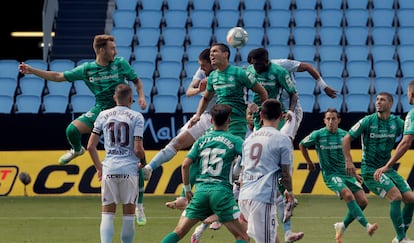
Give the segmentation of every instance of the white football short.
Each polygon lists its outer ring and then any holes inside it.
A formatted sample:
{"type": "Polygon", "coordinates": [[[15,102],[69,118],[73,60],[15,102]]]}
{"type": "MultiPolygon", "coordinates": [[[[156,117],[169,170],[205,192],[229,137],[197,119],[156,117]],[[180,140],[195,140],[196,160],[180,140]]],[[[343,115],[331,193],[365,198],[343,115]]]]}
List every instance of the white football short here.
{"type": "Polygon", "coordinates": [[[247,234],[257,242],[270,243],[274,243],[277,235],[277,221],[276,208],[275,204],[269,204],[253,200],[239,200],[240,211],[248,222],[247,234]]]}
{"type": "Polygon", "coordinates": [[[188,129],[189,121],[181,128],[180,133],[187,131],[194,139],[195,140],[196,140],[200,137],[212,126],[211,119],[211,114],[207,112],[204,112],[200,117],[200,119],[193,127],[189,128],[188,129]]]}
{"type": "Polygon", "coordinates": [[[138,196],[138,176],[134,175],[124,174],[112,174],[102,176],[101,195],[102,206],[108,205],[113,203],[117,204],[135,204],[137,200],[138,196]]]}

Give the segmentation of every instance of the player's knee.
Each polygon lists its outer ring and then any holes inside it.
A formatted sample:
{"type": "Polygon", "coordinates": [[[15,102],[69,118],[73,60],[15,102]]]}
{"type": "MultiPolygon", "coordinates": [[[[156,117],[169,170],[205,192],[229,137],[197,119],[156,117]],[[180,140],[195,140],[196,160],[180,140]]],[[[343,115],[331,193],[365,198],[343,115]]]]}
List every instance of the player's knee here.
{"type": "Polygon", "coordinates": [[[67,135],[74,134],[79,134],[80,132],[78,128],[73,124],[72,123],[68,125],[66,129],[66,133],[67,135]]]}

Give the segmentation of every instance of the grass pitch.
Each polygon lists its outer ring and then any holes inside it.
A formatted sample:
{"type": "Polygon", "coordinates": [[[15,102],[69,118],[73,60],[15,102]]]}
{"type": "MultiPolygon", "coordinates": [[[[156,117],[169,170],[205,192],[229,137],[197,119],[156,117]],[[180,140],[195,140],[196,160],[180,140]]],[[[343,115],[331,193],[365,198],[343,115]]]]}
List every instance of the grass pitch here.
{"type": "MultiPolygon", "coordinates": [[[[79,197],[0,197],[0,243],[33,243],[56,242],[62,243],[83,242],[100,242],[99,234],[100,214],[100,197],[79,196],[79,197]]],[[[299,242],[308,243],[325,243],[335,242],[333,224],[336,222],[341,221],[346,211],[345,203],[334,196],[298,195],[299,205],[295,209],[292,224],[293,231],[305,231],[305,237],[299,242]]],[[[147,218],[147,225],[136,228],[135,242],[150,243],[160,242],[165,235],[173,230],[180,215],[180,211],[166,208],[163,203],[174,199],[174,196],[145,196],[144,201],[145,211],[147,218]]],[[[354,221],[346,231],[343,238],[343,243],[389,243],[395,236],[389,216],[389,205],[386,200],[373,196],[369,196],[369,204],[365,212],[368,219],[371,223],[375,222],[379,223],[379,230],[370,238],[363,227],[354,221]]],[[[217,231],[208,229],[203,236],[201,242],[221,243],[234,242],[233,237],[224,227],[217,231]]],[[[120,230],[122,222],[121,210],[119,206],[115,222],[115,229],[114,242],[120,242],[120,230]]],[[[190,242],[191,231],[181,242],[190,242]]],[[[409,237],[414,237],[414,233],[411,228],[408,232],[409,237]]],[[[281,224],[278,231],[281,232],[281,224]]]]}

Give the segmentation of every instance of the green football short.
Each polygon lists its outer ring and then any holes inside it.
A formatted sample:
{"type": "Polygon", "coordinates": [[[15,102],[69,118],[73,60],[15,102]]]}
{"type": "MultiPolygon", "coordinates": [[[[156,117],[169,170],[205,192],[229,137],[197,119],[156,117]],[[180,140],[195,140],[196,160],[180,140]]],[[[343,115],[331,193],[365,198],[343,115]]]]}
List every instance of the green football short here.
{"type": "Polygon", "coordinates": [[[370,191],[379,196],[384,198],[386,194],[389,190],[395,186],[402,193],[412,191],[409,185],[406,180],[393,169],[391,169],[381,175],[380,181],[376,181],[373,177],[375,170],[367,170],[362,174],[363,180],[364,178],[364,183],[370,191]]]}
{"type": "Polygon", "coordinates": [[[76,119],[87,125],[88,127],[93,128],[95,120],[97,119],[97,117],[102,110],[103,110],[102,106],[98,105],[96,105],[92,107],[88,112],[84,113],[76,119]]]}
{"type": "Polygon", "coordinates": [[[353,177],[346,175],[339,175],[331,174],[333,175],[328,175],[324,176],[324,181],[326,185],[329,189],[333,191],[339,196],[340,196],[340,192],[345,188],[349,188],[353,193],[359,192],[357,191],[362,190],[362,186],[361,185],[355,177],[353,177]]]}

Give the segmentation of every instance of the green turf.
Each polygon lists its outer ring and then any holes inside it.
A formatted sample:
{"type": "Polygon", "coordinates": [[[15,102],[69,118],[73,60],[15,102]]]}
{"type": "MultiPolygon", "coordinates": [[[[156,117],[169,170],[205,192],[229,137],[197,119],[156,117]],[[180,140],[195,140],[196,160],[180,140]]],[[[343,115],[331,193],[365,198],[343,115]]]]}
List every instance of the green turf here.
{"type": "MultiPolygon", "coordinates": [[[[68,242],[99,242],[100,206],[100,197],[0,197],[0,242],[15,242],[19,243],[26,242],[57,242],[61,243],[68,242]]],[[[309,196],[298,196],[299,204],[295,209],[292,221],[292,230],[305,232],[305,237],[299,242],[308,243],[316,243],[335,242],[334,237],[333,223],[341,220],[346,210],[344,202],[339,200],[334,196],[309,196]]],[[[136,228],[135,242],[151,243],[160,242],[164,235],[173,230],[181,213],[177,210],[172,210],[165,207],[164,202],[175,198],[173,197],[164,197],[146,196],[144,200],[145,210],[148,222],[146,226],[136,228]]],[[[345,233],[343,243],[389,243],[395,236],[389,217],[389,209],[388,204],[385,200],[374,197],[369,197],[369,204],[365,212],[369,221],[379,223],[379,229],[373,237],[369,237],[357,222],[352,223],[345,233]]],[[[224,228],[217,231],[208,229],[204,235],[201,242],[210,242],[219,243],[234,242],[232,235],[224,228]]],[[[114,242],[120,242],[119,237],[120,228],[122,224],[120,214],[117,214],[114,242]]],[[[190,233],[180,242],[189,242],[190,233]]],[[[414,237],[413,229],[409,229],[408,235],[414,237]]],[[[278,232],[282,230],[280,224],[278,232]]]]}

